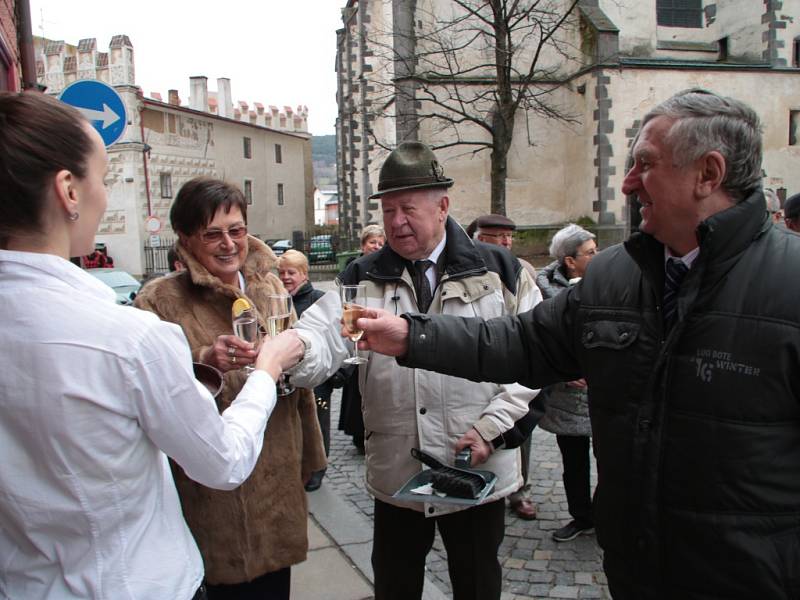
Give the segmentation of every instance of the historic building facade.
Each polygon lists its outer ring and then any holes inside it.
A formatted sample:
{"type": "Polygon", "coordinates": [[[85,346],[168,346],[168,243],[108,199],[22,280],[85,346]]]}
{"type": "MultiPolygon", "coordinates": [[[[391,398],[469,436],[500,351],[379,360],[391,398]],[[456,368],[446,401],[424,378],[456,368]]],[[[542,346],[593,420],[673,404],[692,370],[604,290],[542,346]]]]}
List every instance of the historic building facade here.
{"type": "Polygon", "coordinates": [[[239,186],[247,198],[249,231],[262,239],[291,238],[294,231],[305,231],[313,222],[313,184],[310,135],[307,130],[307,107],[278,107],[240,101],[233,103],[230,79],[217,79],[217,90],[209,90],[206,77],[191,77],[189,104],[182,103],[176,90],[170,90],[165,101],[158,92],[145,96],[136,84],[133,47],[127,36],[119,35],[112,38],[107,52],[99,52],[95,38],[83,39],[75,47],[62,41],[36,39],[37,74],[49,93],[58,94],[72,82],[82,79],[97,79],[114,87],[126,105],[128,124],[123,137],[109,148],[109,204],[100,226],[96,241],[106,245],[117,266],[138,275],[154,269],[144,248],[171,243],[174,237],[169,225],[169,211],[180,186],[191,178],[202,175],[220,178],[239,186]]]}
{"type": "Polygon", "coordinates": [[[19,80],[20,56],[18,42],[18,37],[15,14],[16,2],[9,2],[4,0],[0,5],[0,91],[15,91],[19,89],[19,80]]]}
{"type": "MultiPolygon", "coordinates": [[[[558,34],[563,52],[545,54],[539,64],[550,76],[549,102],[570,118],[566,121],[518,114],[507,167],[506,213],[522,226],[552,225],[585,217],[622,235],[637,216],[620,190],[629,148],[645,112],[680,89],[702,87],[739,98],[756,108],[764,123],[764,185],[776,189],[782,198],[800,191],[800,172],[795,168],[800,154],[800,0],[682,0],[582,0],[558,34]]],[[[474,153],[470,147],[452,146],[456,130],[431,127],[421,116],[431,113],[430,95],[437,92],[429,81],[423,92],[413,79],[419,76],[420,56],[432,48],[421,45],[453,10],[451,0],[349,0],[343,10],[343,28],[338,32],[337,59],[339,113],[337,127],[340,221],[344,232],[357,232],[363,225],[380,219],[377,204],[366,199],[377,184],[378,171],[388,150],[404,139],[418,139],[441,149],[436,152],[456,182],[451,192],[451,213],[463,224],[490,210],[490,152],[474,153]],[[393,99],[384,91],[394,85],[393,99]]],[[[487,50],[465,46],[457,55],[464,64],[487,62],[487,50]]],[[[568,0],[551,0],[563,8],[568,0]]]]}

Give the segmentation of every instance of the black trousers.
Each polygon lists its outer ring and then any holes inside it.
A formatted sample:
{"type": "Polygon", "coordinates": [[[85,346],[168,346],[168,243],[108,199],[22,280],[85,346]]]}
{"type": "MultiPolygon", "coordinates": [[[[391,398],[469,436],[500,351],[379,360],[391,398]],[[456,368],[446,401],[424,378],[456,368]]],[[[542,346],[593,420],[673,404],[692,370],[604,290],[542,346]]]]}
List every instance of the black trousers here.
{"type": "Polygon", "coordinates": [[[532,442],[532,436],[529,435],[527,439],[520,445],[521,457],[522,464],[521,471],[523,482],[523,488],[528,484],[532,442]]]}
{"type": "Polygon", "coordinates": [[[563,471],[563,479],[568,505],[569,512],[573,519],[581,524],[591,525],[595,522],[592,515],[590,473],[590,438],[586,436],[573,436],[557,435],[556,440],[562,455],[563,471]]]}
{"type": "Polygon", "coordinates": [[[432,546],[437,525],[447,553],[449,573],[452,585],[454,600],[498,600],[501,594],[502,572],[497,556],[504,534],[505,501],[500,500],[465,510],[437,517],[427,518],[420,512],[391,505],[375,499],[372,564],[374,572],[375,600],[416,600],[421,598],[423,589],[425,559],[432,546]]]}
{"type": "Polygon", "coordinates": [[[205,584],[208,600],[290,600],[291,571],[290,566],[276,571],[267,573],[249,582],[228,585],[224,584],[213,585],[205,584]]]}

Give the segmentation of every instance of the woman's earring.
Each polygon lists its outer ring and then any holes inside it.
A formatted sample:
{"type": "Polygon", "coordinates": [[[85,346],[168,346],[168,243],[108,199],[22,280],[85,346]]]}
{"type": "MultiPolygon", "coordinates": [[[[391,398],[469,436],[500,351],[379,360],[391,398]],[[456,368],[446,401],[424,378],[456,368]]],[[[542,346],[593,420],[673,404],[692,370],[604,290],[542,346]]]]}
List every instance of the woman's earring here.
{"type": "Polygon", "coordinates": [[[79,214],[76,210],[76,212],[69,213],[68,219],[70,220],[68,221],[74,222],[78,220],[79,218],[79,214]]]}

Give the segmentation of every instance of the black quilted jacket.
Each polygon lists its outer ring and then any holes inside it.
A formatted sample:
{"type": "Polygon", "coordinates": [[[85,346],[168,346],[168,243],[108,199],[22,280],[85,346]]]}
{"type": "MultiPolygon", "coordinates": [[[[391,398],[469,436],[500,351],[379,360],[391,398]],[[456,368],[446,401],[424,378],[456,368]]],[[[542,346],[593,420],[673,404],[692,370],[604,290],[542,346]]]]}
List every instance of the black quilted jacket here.
{"type": "Polygon", "coordinates": [[[701,600],[720,599],[796,599],[800,597],[800,236],[773,226],[765,215],[763,195],[757,193],[706,220],[697,228],[701,251],[679,292],[679,321],[667,335],[663,327],[660,309],[664,258],[663,246],[648,235],[636,233],[624,245],[610,248],[593,259],[581,283],[523,315],[489,321],[416,315],[408,317],[411,324],[409,353],[400,363],[480,380],[517,381],[531,387],[586,376],[599,478],[594,506],[599,542],[605,550],[605,569],[616,598],[701,600]],[[464,348],[460,353],[444,352],[453,347],[464,348]]]}

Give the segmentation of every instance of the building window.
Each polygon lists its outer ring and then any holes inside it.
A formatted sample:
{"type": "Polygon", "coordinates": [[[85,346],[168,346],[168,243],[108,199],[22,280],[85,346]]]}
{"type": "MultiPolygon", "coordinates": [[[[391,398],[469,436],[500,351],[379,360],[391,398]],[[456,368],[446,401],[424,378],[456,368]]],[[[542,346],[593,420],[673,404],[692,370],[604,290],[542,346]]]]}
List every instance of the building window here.
{"type": "Polygon", "coordinates": [[[800,145],[800,110],[795,111],[790,111],[789,136],[789,146],[795,146],[800,145]]]}
{"type": "Polygon", "coordinates": [[[657,24],[660,26],[690,28],[703,28],[703,19],[702,0],[656,0],[657,20],[657,24]]]}
{"type": "Polygon", "coordinates": [[[244,158],[248,159],[252,158],[252,149],[251,138],[247,137],[243,137],[243,144],[244,158]]]}
{"type": "Polygon", "coordinates": [[[247,178],[244,182],[244,195],[247,205],[251,205],[253,203],[252,194],[252,180],[247,180],[247,178]]]}
{"type": "Polygon", "coordinates": [[[793,59],[792,66],[796,68],[800,68],[800,36],[795,38],[793,42],[793,59]]]}
{"type": "Polygon", "coordinates": [[[160,173],[160,186],[161,198],[173,198],[172,186],[171,173],[160,173]]]}
{"type": "Polygon", "coordinates": [[[275,162],[279,164],[282,163],[282,149],[280,144],[275,144],[275,162]]]}
{"type": "Polygon", "coordinates": [[[282,183],[278,183],[277,186],[277,198],[278,198],[277,202],[278,206],[283,206],[284,204],[284,187],[282,183]]]}

